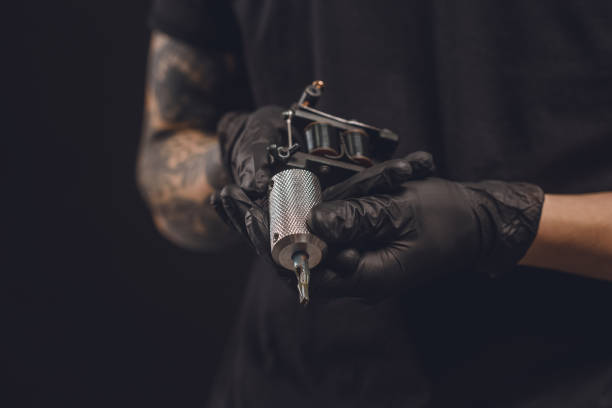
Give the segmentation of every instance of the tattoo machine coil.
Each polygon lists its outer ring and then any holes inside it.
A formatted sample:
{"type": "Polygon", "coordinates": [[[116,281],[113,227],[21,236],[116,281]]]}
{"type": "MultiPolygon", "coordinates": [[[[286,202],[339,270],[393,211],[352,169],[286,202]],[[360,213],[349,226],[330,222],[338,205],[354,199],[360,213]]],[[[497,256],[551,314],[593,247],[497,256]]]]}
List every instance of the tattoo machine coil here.
{"type": "Polygon", "coordinates": [[[272,145],[268,147],[270,163],[275,173],[270,182],[269,191],[270,235],[272,259],[285,269],[295,271],[300,303],[305,304],[309,301],[308,287],[311,269],[315,268],[326,255],[327,244],[309,231],[306,224],[311,209],[322,201],[322,189],[343,180],[375,163],[390,158],[397,145],[399,136],[387,129],[381,129],[352,120],[348,120],[314,109],[325,87],[323,81],[316,81],[306,87],[299,100],[283,113],[287,126],[287,136],[286,145],[272,145]],[[297,143],[294,139],[294,131],[299,131],[304,145],[297,143]]]}

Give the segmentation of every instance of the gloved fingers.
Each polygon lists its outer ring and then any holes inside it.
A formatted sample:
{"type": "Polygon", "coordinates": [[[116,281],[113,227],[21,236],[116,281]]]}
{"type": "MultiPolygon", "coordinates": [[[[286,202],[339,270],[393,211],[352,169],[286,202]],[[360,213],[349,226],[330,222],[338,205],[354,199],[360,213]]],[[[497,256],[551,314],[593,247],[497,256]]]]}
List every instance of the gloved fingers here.
{"type": "Polygon", "coordinates": [[[264,196],[266,192],[270,174],[268,159],[268,145],[281,143],[282,131],[285,124],[282,114],[283,108],[275,106],[266,106],[245,117],[241,115],[228,116],[227,124],[222,120],[223,127],[233,134],[238,133],[229,151],[229,162],[234,180],[251,198],[258,198],[264,196]]]}
{"type": "MultiPolygon", "coordinates": [[[[268,147],[271,143],[270,141],[263,140],[254,142],[249,145],[248,150],[235,151],[232,161],[233,176],[235,181],[250,197],[255,198],[263,197],[267,191],[269,180],[271,176],[271,170],[268,161],[268,147]]],[[[272,129],[268,131],[274,132],[272,129]]],[[[271,135],[268,139],[272,139],[271,135]]]]}
{"type": "Polygon", "coordinates": [[[269,228],[269,223],[267,213],[258,205],[254,205],[245,213],[245,224],[247,233],[250,241],[258,255],[267,257],[271,261],[270,251],[269,228]]]}
{"type": "Polygon", "coordinates": [[[222,218],[237,231],[246,236],[248,235],[245,223],[245,216],[248,210],[256,205],[250,200],[243,190],[241,190],[237,185],[230,184],[221,189],[218,199],[223,209],[223,214],[222,218]]]}
{"type": "Polygon", "coordinates": [[[413,171],[413,179],[421,179],[432,175],[436,170],[435,163],[433,157],[429,152],[421,151],[416,151],[407,155],[405,159],[409,161],[412,167],[413,171]]]}
{"type": "Polygon", "coordinates": [[[314,297],[343,297],[355,295],[355,281],[354,276],[360,261],[361,255],[357,249],[353,248],[340,248],[331,246],[329,250],[327,257],[323,263],[311,273],[311,280],[312,292],[314,297]]]}
{"type": "MultiPolygon", "coordinates": [[[[227,137],[230,139],[235,139],[242,131],[249,117],[248,113],[240,112],[228,112],[221,117],[217,125],[216,133],[222,136],[227,137]]],[[[221,138],[221,142],[225,142],[225,140],[221,138]]],[[[227,146],[230,148],[233,146],[227,146]]]]}
{"type": "Polygon", "coordinates": [[[241,189],[235,185],[227,185],[219,192],[215,192],[211,199],[211,203],[224,222],[246,237],[258,255],[266,257],[271,262],[269,246],[269,223],[267,213],[260,204],[262,203],[251,201],[241,189]]]}
{"type": "Polygon", "coordinates": [[[210,203],[214,210],[224,223],[234,229],[234,227],[231,221],[226,213],[222,203],[220,195],[220,191],[214,191],[210,198],[210,203]]]}
{"type": "Polygon", "coordinates": [[[343,277],[334,270],[326,268],[312,271],[310,283],[311,288],[310,293],[312,298],[321,299],[354,298],[369,304],[377,302],[382,299],[387,295],[361,280],[358,275],[343,277]]]}
{"type": "Polygon", "coordinates": [[[397,238],[400,233],[404,235],[416,232],[416,222],[412,205],[406,200],[400,204],[390,196],[382,195],[346,200],[340,200],[323,202],[312,209],[307,223],[312,232],[327,242],[333,244],[354,244],[376,246],[397,238]]]}
{"type": "MultiPolygon", "coordinates": [[[[221,120],[218,127],[224,162],[230,169],[234,182],[242,188],[250,198],[255,199],[265,196],[271,174],[268,149],[271,144],[284,145],[286,140],[286,122],[283,116],[284,108],[276,106],[265,106],[248,115],[236,113],[226,114],[221,120]]],[[[301,144],[302,140],[301,133],[293,128],[294,140],[301,144]]]]}
{"type": "Polygon", "coordinates": [[[380,250],[368,251],[361,253],[351,274],[343,275],[339,274],[337,270],[327,268],[312,274],[311,280],[313,296],[326,298],[335,297],[349,297],[360,298],[369,303],[378,301],[403,288],[404,284],[404,274],[396,257],[396,252],[391,249],[385,248],[380,250]]]}
{"type": "Polygon", "coordinates": [[[357,267],[361,256],[359,251],[355,248],[338,248],[333,246],[329,246],[328,253],[326,258],[321,266],[323,268],[327,268],[334,271],[339,277],[346,277],[353,274],[357,267]]]}
{"type": "Polygon", "coordinates": [[[359,281],[361,286],[360,290],[364,291],[373,295],[380,295],[392,292],[404,286],[404,279],[408,273],[403,268],[403,263],[398,259],[399,253],[408,249],[406,248],[401,249],[390,247],[383,248],[367,251],[362,254],[355,272],[355,279],[359,281]]]}
{"type": "Polygon", "coordinates": [[[351,277],[343,277],[331,268],[322,267],[316,269],[311,272],[310,283],[310,293],[313,298],[333,298],[350,296],[352,294],[351,287],[351,277]]]}
{"type": "Polygon", "coordinates": [[[435,168],[432,156],[426,152],[418,151],[410,154],[403,158],[390,160],[377,164],[354,175],[346,180],[327,188],[323,193],[323,199],[326,201],[338,199],[391,192],[398,188],[400,184],[406,181],[424,178],[432,174],[435,168]]]}
{"type": "Polygon", "coordinates": [[[405,240],[380,249],[364,252],[361,257],[355,274],[364,287],[369,287],[371,292],[383,295],[422,286],[431,282],[442,274],[441,268],[448,267],[447,261],[440,258],[436,251],[424,251],[416,245],[416,241],[405,240]]]}

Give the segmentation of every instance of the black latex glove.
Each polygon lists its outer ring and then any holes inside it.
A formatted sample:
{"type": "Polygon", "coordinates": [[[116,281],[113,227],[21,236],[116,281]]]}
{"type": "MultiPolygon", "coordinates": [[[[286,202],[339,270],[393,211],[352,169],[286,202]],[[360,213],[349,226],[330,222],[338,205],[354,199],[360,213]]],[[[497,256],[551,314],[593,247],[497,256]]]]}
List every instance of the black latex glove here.
{"type": "Polygon", "coordinates": [[[271,175],[268,163],[268,156],[267,147],[271,144],[277,144],[281,142],[283,133],[286,129],[286,123],[282,116],[283,109],[276,106],[266,106],[250,114],[232,112],[223,116],[219,122],[217,129],[219,136],[222,157],[225,166],[229,169],[235,183],[250,196],[255,198],[262,197],[266,194],[269,180],[271,175]]]}
{"type": "MultiPolygon", "coordinates": [[[[273,264],[270,253],[270,240],[267,197],[255,200],[249,198],[245,191],[236,185],[231,184],[212,195],[211,201],[219,216],[228,224],[247,238],[259,256],[263,256],[273,264]]],[[[371,167],[357,174],[351,178],[352,183],[342,183],[335,188],[334,198],[341,198],[357,196],[372,192],[383,194],[397,191],[405,181],[421,179],[431,175],[434,169],[433,161],[429,153],[415,152],[401,159],[395,159],[371,167]]],[[[332,271],[338,264],[340,269],[345,270],[344,265],[353,265],[357,260],[360,254],[354,250],[331,246],[326,260],[313,271],[313,275],[338,274],[332,271]]],[[[292,272],[284,271],[292,276],[292,272]]]]}
{"type": "Polygon", "coordinates": [[[323,203],[313,209],[308,225],[314,233],[330,244],[356,248],[361,254],[357,257],[345,257],[345,263],[335,276],[329,271],[317,282],[312,283],[314,293],[316,285],[328,295],[341,296],[380,297],[426,282],[445,274],[469,270],[477,270],[496,276],[513,267],[523,256],[535,237],[539,222],[544,195],[540,188],[532,184],[489,181],[473,183],[459,183],[436,178],[405,182],[395,194],[381,194],[363,187],[361,197],[345,199],[344,191],[361,182],[357,177],[325,190],[323,203]]]}

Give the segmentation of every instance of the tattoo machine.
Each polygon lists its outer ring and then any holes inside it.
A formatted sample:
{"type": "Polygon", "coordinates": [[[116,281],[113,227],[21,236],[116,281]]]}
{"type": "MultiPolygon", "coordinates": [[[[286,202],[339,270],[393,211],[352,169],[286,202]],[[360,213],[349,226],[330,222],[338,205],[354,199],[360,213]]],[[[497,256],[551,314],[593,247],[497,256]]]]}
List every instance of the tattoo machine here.
{"type": "Polygon", "coordinates": [[[319,264],[326,254],[327,244],[308,230],[306,222],[312,208],[321,202],[323,188],[337,183],[375,163],[390,158],[398,144],[398,136],[387,129],[381,129],[353,120],[348,120],[314,109],[324,89],[324,81],[316,81],[306,87],[299,100],[283,113],[287,125],[286,144],[280,146],[275,144],[268,146],[269,158],[274,173],[269,186],[270,237],[272,258],[281,267],[295,272],[300,303],[307,304],[309,300],[308,288],[311,270],[319,264]],[[300,132],[305,145],[298,144],[293,136],[296,131],[300,132]]]}

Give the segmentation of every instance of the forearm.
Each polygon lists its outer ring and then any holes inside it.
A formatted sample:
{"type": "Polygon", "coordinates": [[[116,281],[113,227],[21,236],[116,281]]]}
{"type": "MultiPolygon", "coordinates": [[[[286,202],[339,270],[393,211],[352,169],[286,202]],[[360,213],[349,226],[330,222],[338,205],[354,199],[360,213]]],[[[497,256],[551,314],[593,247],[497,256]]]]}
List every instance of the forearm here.
{"type": "Polygon", "coordinates": [[[226,110],[239,107],[247,98],[240,94],[246,89],[240,72],[236,72],[236,59],[230,54],[208,54],[156,31],[152,36],[145,100],[145,114],[142,139],[138,164],[138,180],[139,186],[151,210],[154,222],[161,233],[176,244],[191,249],[213,250],[224,246],[235,239],[232,231],[219,219],[208,201],[213,191],[229,181],[220,159],[219,145],[214,130],[220,115],[226,110]]]}
{"type": "Polygon", "coordinates": [[[217,216],[209,202],[210,197],[214,190],[224,184],[227,176],[220,162],[219,144],[215,138],[196,130],[182,130],[165,139],[153,141],[146,146],[140,157],[138,172],[141,189],[151,209],[154,222],[159,231],[167,238],[178,245],[186,248],[202,250],[213,250],[224,246],[233,241],[235,236],[217,216]]]}
{"type": "Polygon", "coordinates": [[[520,263],[526,265],[547,268],[589,277],[612,281],[612,192],[597,193],[580,195],[546,195],[537,236],[530,248],[520,263]]]}

